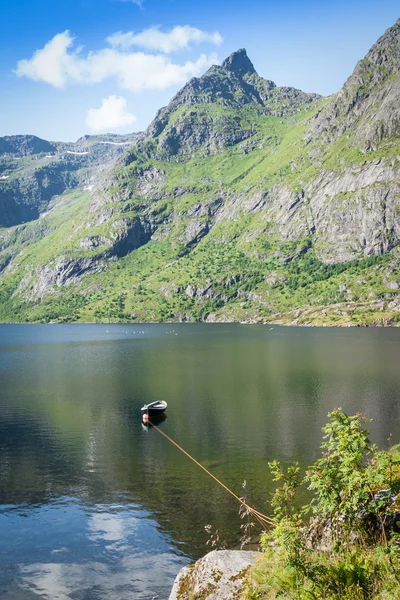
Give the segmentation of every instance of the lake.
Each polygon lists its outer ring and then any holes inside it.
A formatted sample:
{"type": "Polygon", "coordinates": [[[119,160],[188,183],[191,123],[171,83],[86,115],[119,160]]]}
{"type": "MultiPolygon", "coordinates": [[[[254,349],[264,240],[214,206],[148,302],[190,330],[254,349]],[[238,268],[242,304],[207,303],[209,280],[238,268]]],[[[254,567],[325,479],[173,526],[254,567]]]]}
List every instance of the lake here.
{"type": "Polygon", "coordinates": [[[400,442],[400,329],[317,329],[230,324],[69,325],[0,325],[0,598],[8,600],[91,600],[166,599],[178,569],[210,550],[204,526],[210,524],[231,548],[239,543],[241,533],[237,502],[157,432],[141,427],[140,406],[157,398],[168,401],[167,419],[161,424],[162,429],[240,496],[246,479],[248,502],[266,512],[272,487],[266,463],[276,457],[287,464],[296,459],[304,467],[318,457],[321,432],[329,411],[338,406],[351,413],[360,411],[372,418],[371,439],[383,446],[392,432],[395,442],[400,442]]]}

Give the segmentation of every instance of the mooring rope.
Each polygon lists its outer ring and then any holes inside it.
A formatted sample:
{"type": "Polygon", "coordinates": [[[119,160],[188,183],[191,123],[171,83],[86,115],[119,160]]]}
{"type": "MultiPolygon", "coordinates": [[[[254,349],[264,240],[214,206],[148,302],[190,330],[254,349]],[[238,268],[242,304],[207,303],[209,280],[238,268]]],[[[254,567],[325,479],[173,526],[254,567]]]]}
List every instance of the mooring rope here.
{"type": "Polygon", "coordinates": [[[243,499],[238,496],[221,481],[199,462],[163,431],[148,419],[148,423],[157,431],[176,447],[182,452],[213,479],[237,500],[249,513],[253,515],[256,519],[264,528],[268,528],[269,526],[274,524],[274,520],[248,505],[243,499]]]}

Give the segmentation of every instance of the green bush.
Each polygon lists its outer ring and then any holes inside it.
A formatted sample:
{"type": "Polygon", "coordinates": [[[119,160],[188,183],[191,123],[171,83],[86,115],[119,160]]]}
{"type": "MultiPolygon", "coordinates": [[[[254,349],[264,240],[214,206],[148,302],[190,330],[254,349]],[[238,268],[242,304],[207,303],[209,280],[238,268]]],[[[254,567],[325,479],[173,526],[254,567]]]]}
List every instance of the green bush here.
{"type": "Polygon", "coordinates": [[[280,483],[273,495],[271,503],[274,515],[274,524],[270,531],[264,533],[261,540],[264,556],[250,573],[245,598],[254,600],[284,598],[295,600],[323,599],[338,600],[395,600],[400,598],[400,539],[394,518],[400,502],[400,445],[381,452],[370,443],[365,425],[367,421],[361,414],[348,416],[340,408],[329,414],[330,421],[323,429],[322,457],[313,464],[302,479],[298,465],[293,465],[285,471],[277,461],[270,464],[274,480],[280,483]],[[299,510],[296,498],[300,486],[307,486],[312,495],[311,502],[299,510]]]}

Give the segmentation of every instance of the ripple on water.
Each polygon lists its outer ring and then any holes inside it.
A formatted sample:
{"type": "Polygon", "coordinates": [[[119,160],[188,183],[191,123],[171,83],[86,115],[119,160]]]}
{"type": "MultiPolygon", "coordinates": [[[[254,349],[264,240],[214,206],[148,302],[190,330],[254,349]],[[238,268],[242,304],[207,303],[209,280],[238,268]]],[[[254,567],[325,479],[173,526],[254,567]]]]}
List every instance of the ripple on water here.
{"type": "Polygon", "coordinates": [[[204,525],[212,524],[232,547],[238,543],[240,524],[236,502],[154,430],[144,431],[140,423],[140,407],[154,398],[168,401],[168,417],[160,426],[234,491],[241,493],[241,483],[245,478],[251,503],[266,512],[271,484],[265,463],[275,457],[286,463],[297,459],[304,467],[316,457],[327,412],[340,405],[349,412],[362,411],[373,418],[372,439],[381,444],[400,428],[400,369],[400,330],[338,330],[229,325],[109,325],[0,326],[0,596],[8,600],[41,598],[85,600],[165,597],[180,567],[207,551],[204,525]]]}

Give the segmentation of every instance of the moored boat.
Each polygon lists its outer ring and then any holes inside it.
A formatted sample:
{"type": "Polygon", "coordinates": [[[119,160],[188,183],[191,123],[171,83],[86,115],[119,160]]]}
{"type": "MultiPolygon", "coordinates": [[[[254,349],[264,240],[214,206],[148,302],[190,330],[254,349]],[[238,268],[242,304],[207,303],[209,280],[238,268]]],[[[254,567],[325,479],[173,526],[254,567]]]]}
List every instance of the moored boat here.
{"type": "Polygon", "coordinates": [[[142,415],[155,416],[161,415],[167,408],[167,403],[162,400],[158,400],[151,403],[147,404],[145,404],[141,409],[141,411],[142,415]]]}

